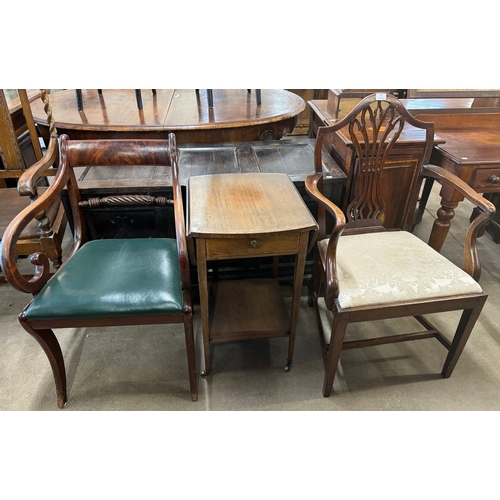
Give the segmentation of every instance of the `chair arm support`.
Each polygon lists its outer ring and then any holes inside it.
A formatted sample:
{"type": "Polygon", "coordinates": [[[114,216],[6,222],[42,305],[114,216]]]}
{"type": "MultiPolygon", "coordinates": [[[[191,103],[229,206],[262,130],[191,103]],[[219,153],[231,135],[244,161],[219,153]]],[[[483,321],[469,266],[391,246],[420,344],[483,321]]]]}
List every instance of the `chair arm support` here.
{"type": "Polygon", "coordinates": [[[179,179],[178,154],[175,137],[174,133],[170,133],[168,137],[172,168],[172,182],[174,202],[174,217],[178,256],[180,271],[181,285],[183,290],[189,290],[191,285],[190,274],[190,265],[187,242],[185,224],[185,219],[182,195],[179,179]]]}
{"type": "MultiPolygon", "coordinates": [[[[34,276],[28,280],[22,276],[18,269],[16,255],[16,244],[22,232],[30,222],[56,200],[66,184],[69,176],[68,172],[60,164],[53,181],[49,188],[39,197],[17,215],[9,224],[4,233],[1,243],[1,266],[5,274],[6,280],[15,288],[20,291],[36,295],[43,287],[50,277],[50,264],[48,258],[43,254],[38,252],[30,256],[31,263],[35,265],[34,276]]],[[[29,182],[35,178],[35,176],[28,175],[24,178],[28,182],[23,186],[29,186],[29,182]]],[[[32,174],[27,171],[26,174],[32,174]]]]}
{"type": "Polygon", "coordinates": [[[471,223],[466,233],[464,245],[464,259],[463,270],[477,280],[480,278],[481,266],[479,256],[477,250],[477,239],[479,231],[483,225],[492,219],[496,210],[493,204],[475,191],[467,184],[457,176],[439,166],[429,164],[424,166],[423,171],[423,175],[436,180],[442,185],[446,184],[452,187],[477,207],[482,212],[471,223]]]}
{"type": "Polygon", "coordinates": [[[305,188],[308,193],[319,205],[333,216],[334,220],[334,226],[330,235],[327,249],[325,266],[326,270],[325,285],[325,301],[329,310],[332,309],[334,300],[338,298],[339,288],[336,265],[336,253],[338,241],[344,229],[346,222],[345,216],[339,207],[321,193],[321,184],[324,176],[320,173],[314,173],[307,176],[305,180],[305,188]]]}
{"type": "Polygon", "coordinates": [[[184,290],[190,289],[190,264],[186,236],[184,217],[184,213],[181,194],[179,193],[179,198],[176,199],[174,203],[174,211],[175,227],[180,273],[182,288],[184,290]]]}
{"type": "Polygon", "coordinates": [[[17,188],[20,195],[23,196],[30,196],[33,200],[37,195],[37,181],[46,174],[46,171],[53,166],[58,156],[58,141],[56,137],[51,137],[46,153],[43,158],[26,170],[19,179],[17,188]]]}

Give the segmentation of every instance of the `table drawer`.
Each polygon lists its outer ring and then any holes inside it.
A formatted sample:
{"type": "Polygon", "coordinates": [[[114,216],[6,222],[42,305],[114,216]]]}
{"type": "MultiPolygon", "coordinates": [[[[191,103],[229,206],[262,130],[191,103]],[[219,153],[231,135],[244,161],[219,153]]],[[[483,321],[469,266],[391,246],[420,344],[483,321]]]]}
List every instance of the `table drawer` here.
{"type": "Polygon", "coordinates": [[[235,258],[274,255],[288,255],[298,253],[300,235],[297,233],[286,234],[266,235],[254,237],[230,238],[224,238],[206,239],[206,255],[208,260],[213,259],[235,258]]]}
{"type": "Polygon", "coordinates": [[[497,187],[500,191],[500,168],[477,168],[475,171],[471,186],[476,189],[483,188],[493,188],[497,187]]]}

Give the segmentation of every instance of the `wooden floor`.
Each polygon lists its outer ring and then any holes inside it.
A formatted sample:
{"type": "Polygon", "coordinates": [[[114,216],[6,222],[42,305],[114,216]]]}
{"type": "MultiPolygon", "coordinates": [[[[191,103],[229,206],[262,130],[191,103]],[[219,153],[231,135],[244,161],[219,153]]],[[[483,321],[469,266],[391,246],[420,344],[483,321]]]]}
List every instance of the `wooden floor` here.
{"type": "MultiPolygon", "coordinates": [[[[297,121],[297,116],[305,109],[306,103],[300,96],[282,89],[262,89],[262,105],[257,106],[255,92],[244,89],[213,89],[213,108],[208,107],[207,90],[201,89],[197,92],[193,89],[158,89],[155,94],[150,90],[142,90],[143,110],[138,110],[134,89],[103,90],[101,94],[94,90],[82,90],[84,110],[78,110],[75,90],[65,90],[50,94],[50,104],[59,134],[66,133],[73,139],[105,138],[130,138],[134,137],[151,138],[166,137],[169,132],[174,132],[178,142],[223,142],[280,139],[283,135],[291,132],[297,121]]],[[[39,98],[32,103],[33,114],[43,136],[48,137],[48,128],[43,104],[39,98]]]]}

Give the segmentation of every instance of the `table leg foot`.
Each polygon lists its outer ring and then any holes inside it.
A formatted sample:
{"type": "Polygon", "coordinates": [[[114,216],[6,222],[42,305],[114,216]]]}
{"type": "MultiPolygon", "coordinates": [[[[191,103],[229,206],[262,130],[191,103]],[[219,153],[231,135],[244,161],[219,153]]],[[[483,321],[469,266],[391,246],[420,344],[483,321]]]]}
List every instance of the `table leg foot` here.
{"type": "Polygon", "coordinates": [[[287,362],[287,363],[284,368],[285,373],[286,372],[289,372],[291,368],[292,363],[291,362],[287,362]]]}
{"type": "Polygon", "coordinates": [[[210,373],[212,371],[208,370],[209,371],[205,370],[202,370],[200,374],[201,377],[207,377],[210,373]]]}

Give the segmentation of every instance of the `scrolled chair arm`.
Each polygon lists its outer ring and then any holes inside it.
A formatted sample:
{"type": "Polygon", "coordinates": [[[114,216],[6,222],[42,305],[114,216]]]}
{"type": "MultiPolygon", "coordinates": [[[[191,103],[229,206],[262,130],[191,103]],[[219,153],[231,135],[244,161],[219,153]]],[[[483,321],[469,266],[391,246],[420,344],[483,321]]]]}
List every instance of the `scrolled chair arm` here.
{"type": "Polygon", "coordinates": [[[423,169],[423,175],[436,180],[442,185],[446,184],[452,187],[477,207],[481,212],[471,223],[466,233],[464,245],[464,259],[463,270],[478,281],[481,271],[481,267],[479,255],[477,249],[477,240],[479,232],[482,226],[491,220],[495,214],[496,209],[493,204],[475,191],[466,183],[457,176],[441,167],[430,164],[426,164],[423,169]]]}
{"type": "MultiPolygon", "coordinates": [[[[45,192],[17,215],[10,223],[4,233],[1,243],[1,266],[7,281],[17,290],[35,295],[41,290],[50,277],[50,262],[45,254],[38,252],[30,256],[30,261],[35,267],[33,277],[28,280],[20,273],[17,265],[16,252],[16,244],[21,234],[28,224],[55,201],[68,181],[68,174],[65,164],[61,162],[50,186],[45,192]]],[[[50,158],[49,155],[57,155],[57,144],[55,144],[55,151],[48,151],[47,155],[25,172],[19,179],[19,190],[26,194],[31,194],[36,185],[37,175],[46,170],[50,158]]]]}
{"type": "Polygon", "coordinates": [[[47,170],[53,166],[58,156],[58,142],[57,137],[51,137],[49,143],[47,150],[43,158],[27,169],[19,179],[17,188],[20,195],[23,196],[28,196],[35,199],[37,195],[37,183],[40,178],[46,175],[47,170]]]}
{"type": "Polygon", "coordinates": [[[334,226],[329,237],[326,254],[326,259],[325,266],[326,270],[325,293],[325,302],[328,309],[331,310],[334,302],[339,296],[339,284],[336,266],[336,254],[338,241],[344,229],[346,222],[345,216],[340,208],[322,194],[320,187],[324,176],[320,173],[314,173],[307,176],[305,182],[305,187],[310,196],[320,205],[334,217],[334,226]]]}

